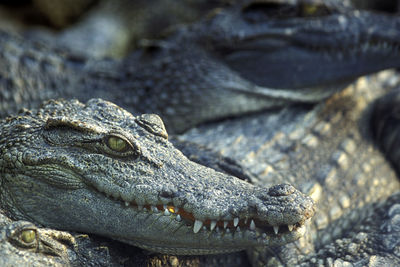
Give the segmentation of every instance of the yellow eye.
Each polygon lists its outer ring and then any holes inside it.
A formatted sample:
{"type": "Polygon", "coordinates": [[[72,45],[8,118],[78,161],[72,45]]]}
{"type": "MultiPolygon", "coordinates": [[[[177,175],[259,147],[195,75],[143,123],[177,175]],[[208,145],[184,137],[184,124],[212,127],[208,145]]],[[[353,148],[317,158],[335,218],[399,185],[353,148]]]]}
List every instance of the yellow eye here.
{"type": "Polygon", "coordinates": [[[314,14],[318,11],[318,7],[317,5],[309,4],[304,4],[302,7],[302,14],[306,16],[309,16],[314,14]]]}
{"type": "Polygon", "coordinates": [[[120,138],[115,136],[112,136],[108,138],[107,143],[110,149],[111,149],[118,152],[122,152],[128,149],[129,145],[126,141],[120,138]]]}
{"type": "Polygon", "coordinates": [[[24,230],[23,232],[22,230],[21,237],[22,241],[28,244],[33,243],[31,242],[35,241],[36,237],[36,232],[33,230],[24,230]]]}

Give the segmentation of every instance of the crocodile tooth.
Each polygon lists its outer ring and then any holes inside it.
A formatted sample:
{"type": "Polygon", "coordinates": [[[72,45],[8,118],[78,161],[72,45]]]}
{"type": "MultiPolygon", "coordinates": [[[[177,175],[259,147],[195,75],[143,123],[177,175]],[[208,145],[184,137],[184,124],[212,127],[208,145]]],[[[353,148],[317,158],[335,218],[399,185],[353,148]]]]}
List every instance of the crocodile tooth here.
{"type": "Polygon", "coordinates": [[[263,233],[262,236],[264,239],[268,236],[267,235],[266,233],[263,233]]]}
{"type": "Polygon", "coordinates": [[[223,227],[225,228],[223,229],[226,229],[228,224],[228,221],[224,221],[223,227]]]}
{"type": "Polygon", "coordinates": [[[159,212],[156,206],[151,206],[151,210],[156,213],[159,212]]]}
{"type": "Polygon", "coordinates": [[[217,222],[213,220],[214,221],[211,221],[210,225],[210,229],[211,231],[216,227],[217,223],[217,222]]]}
{"type": "Polygon", "coordinates": [[[242,231],[241,230],[239,226],[236,228],[237,233],[238,232],[242,231]]]}
{"type": "Polygon", "coordinates": [[[129,202],[125,201],[125,206],[129,206],[129,202]]]}
{"type": "Polygon", "coordinates": [[[288,225],[289,232],[290,231],[292,231],[294,226],[295,225],[288,225]]]}
{"type": "Polygon", "coordinates": [[[182,220],[180,215],[179,214],[176,216],[176,220],[179,222],[182,220]]]}
{"type": "Polygon", "coordinates": [[[226,230],[226,233],[230,233],[230,229],[228,227],[226,230]]]}
{"type": "Polygon", "coordinates": [[[239,218],[235,217],[237,218],[234,218],[233,223],[235,228],[237,226],[239,222],[239,218]]]}
{"type": "Polygon", "coordinates": [[[170,214],[170,211],[169,213],[168,209],[165,209],[164,211],[164,215],[167,216],[171,215],[170,214]]]}
{"type": "Polygon", "coordinates": [[[193,226],[193,231],[194,233],[198,233],[201,228],[203,224],[203,222],[199,220],[195,220],[194,227],[193,226]]]}
{"type": "Polygon", "coordinates": [[[255,220],[251,220],[250,226],[250,230],[254,231],[256,228],[254,221],[255,220]]]}
{"type": "Polygon", "coordinates": [[[275,234],[278,234],[279,230],[279,226],[275,226],[273,227],[275,234]]]}

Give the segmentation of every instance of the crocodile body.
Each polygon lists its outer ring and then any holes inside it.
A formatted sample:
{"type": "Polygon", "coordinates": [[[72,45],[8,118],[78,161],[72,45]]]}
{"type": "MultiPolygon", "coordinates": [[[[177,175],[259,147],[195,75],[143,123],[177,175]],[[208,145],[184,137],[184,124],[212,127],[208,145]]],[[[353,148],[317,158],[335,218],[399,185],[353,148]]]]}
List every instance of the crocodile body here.
{"type": "MultiPolygon", "coordinates": [[[[357,83],[315,107],[303,106],[295,106],[282,110],[259,114],[249,117],[221,122],[215,125],[208,125],[188,132],[179,138],[208,147],[236,160],[254,174],[252,183],[265,186],[278,182],[289,182],[311,195],[317,204],[317,211],[306,237],[293,244],[279,248],[272,253],[265,251],[256,253],[249,258],[257,259],[256,264],[264,265],[273,264],[285,264],[292,265],[304,263],[305,266],[321,264],[348,259],[341,257],[347,248],[343,247],[342,253],[332,252],[332,245],[344,238],[355,238],[348,234],[354,226],[362,223],[365,218],[377,218],[370,214],[380,202],[385,200],[400,189],[398,178],[385,158],[376,148],[372,139],[369,121],[371,105],[389,86],[388,81],[395,83],[397,76],[392,73],[383,73],[377,77],[363,78],[357,83]],[[270,254],[269,258],[264,256],[270,254]]],[[[365,258],[381,255],[372,248],[368,253],[354,254],[350,261],[354,264],[365,258]]],[[[388,242],[396,248],[398,244],[391,239],[388,242]]],[[[391,129],[384,132],[398,133],[391,129]]],[[[382,105],[389,109],[394,105],[382,105]]],[[[396,249],[391,248],[388,254],[396,249]]],[[[381,113],[378,118],[384,117],[381,113]]]]}

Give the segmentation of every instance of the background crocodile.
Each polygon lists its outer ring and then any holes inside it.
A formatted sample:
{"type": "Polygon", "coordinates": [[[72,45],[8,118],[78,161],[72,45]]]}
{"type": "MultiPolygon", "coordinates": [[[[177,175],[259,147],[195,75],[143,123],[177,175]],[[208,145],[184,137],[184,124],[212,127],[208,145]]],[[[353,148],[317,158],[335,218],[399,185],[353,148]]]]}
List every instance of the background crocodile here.
{"type": "MultiPolygon", "coordinates": [[[[280,110],[211,124],[191,130],[179,138],[200,144],[235,159],[254,174],[252,183],[266,185],[284,181],[292,183],[310,194],[317,203],[317,212],[306,238],[273,251],[265,251],[257,253],[252,258],[259,258],[259,264],[264,265],[286,264],[290,265],[301,264],[303,260],[310,265],[333,262],[337,259],[354,263],[373,256],[382,255],[372,248],[367,254],[355,253],[351,259],[340,258],[342,254],[335,254],[333,247],[346,251],[346,246],[339,248],[335,243],[344,238],[353,238],[349,233],[351,228],[364,222],[363,218],[369,217],[368,211],[372,211],[374,206],[399,190],[400,185],[397,177],[380,152],[375,149],[371,137],[369,126],[370,103],[385,92],[384,88],[392,87],[387,82],[395,84],[398,78],[396,73],[383,73],[379,76],[361,79],[358,83],[315,107],[303,106],[295,106],[280,110]],[[271,253],[271,257],[264,256],[271,253]]],[[[395,240],[389,239],[387,244],[392,246],[386,255],[390,258],[398,246],[395,240]]],[[[389,110],[396,105],[383,105],[389,110]]],[[[398,132],[391,129],[385,132],[393,134],[398,132]]],[[[379,116],[384,117],[385,112],[380,112],[379,116]]],[[[364,243],[368,243],[372,240],[366,239],[364,243]]]]}
{"type": "MultiPolygon", "coordinates": [[[[268,13],[259,15],[257,10],[264,11],[263,6],[250,6],[243,9],[237,6],[226,9],[191,26],[180,28],[165,41],[148,43],[145,49],[136,52],[122,62],[89,60],[81,56],[56,52],[43,45],[18,38],[4,32],[0,34],[0,45],[2,49],[0,57],[0,98],[2,109],[12,113],[23,107],[35,107],[43,100],[62,96],[68,98],[75,97],[84,101],[92,97],[100,97],[112,101],[133,112],[140,113],[156,113],[162,116],[169,130],[179,132],[203,122],[260,110],[293,102],[315,102],[330,95],[348,80],[367,73],[398,66],[399,62],[396,46],[399,36],[397,18],[365,12],[350,10],[341,12],[319,5],[317,9],[324,13],[305,13],[296,5],[288,5],[296,11],[271,18],[268,13]],[[278,80],[287,82],[281,87],[296,87],[298,90],[272,89],[267,86],[276,86],[278,80]],[[250,74],[262,69],[265,73],[258,73],[262,80],[256,79],[250,74]],[[324,63],[329,69],[317,68],[315,62],[324,63]],[[240,62],[246,62],[247,66],[239,69],[240,62]],[[262,68],[256,68],[255,58],[262,68]],[[299,67],[302,75],[295,75],[299,67]],[[286,49],[277,49],[278,44],[286,49]]],[[[286,10],[288,4],[272,5],[273,10],[286,10]]],[[[267,4],[267,11],[272,7],[267,4]]]]}

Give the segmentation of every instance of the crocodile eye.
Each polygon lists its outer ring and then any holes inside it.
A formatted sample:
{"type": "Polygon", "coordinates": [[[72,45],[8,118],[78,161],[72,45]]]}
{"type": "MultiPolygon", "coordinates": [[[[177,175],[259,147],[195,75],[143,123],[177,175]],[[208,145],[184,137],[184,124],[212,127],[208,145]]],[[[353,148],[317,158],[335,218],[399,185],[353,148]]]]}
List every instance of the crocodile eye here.
{"type": "Polygon", "coordinates": [[[20,237],[23,242],[27,244],[29,244],[35,241],[36,239],[36,232],[33,230],[25,230],[21,232],[20,237]]]}
{"type": "Polygon", "coordinates": [[[125,152],[129,147],[129,143],[128,145],[127,141],[126,141],[119,137],[114,136],[110,136],[107,141],[107,144],[110,149],[117,152],[125,152]]]}
{"type": "Polygon", "coordinates": [[[10,233],[8,237],[10,242],[14,245],[19,247],[21,248],[32,249],[37,248],[38,244],[38,235],[36,227],[30,223],[23,221],[17,221],[10,225],[9,224],[10,233]]]}
{"type": "Polygon", "coordinates": [[[141,154],[141,150],[139,145],[134,141],[130,141],[123,136],[117,133],[112,133],[104,138],[102,142],[102,152],[103,152],[109,155],[119,157],[137,157],[141,154]]]}
{"type": "Polygon", "coordinates": [[[244,7],[242,11],[245,19],[251,22],[256,22],[269,21],[272,19],[304,18],[308,18],[325,16],[329,15],[333,13],[335,9],[332,7],[328,7],[320,3],[299,3],[297,4],[283,3],[272,1],[266,1],[259,3],[252,3],[248,6],[244,7]]]}
{"type": "Polygon", "coordinates": [[[309,4],[303,4],[301,8],[301,12],[303,16],[311,16],[318,12],[318,7],[317,5],[309,4]]]}
{"type": "Polygon", "coordinates": [[[304,17],[317,17],[329,15],[332,13],[326,7],[320,4],[303,3],[300,7],[299,14],[299,16],[304,17]]]}

